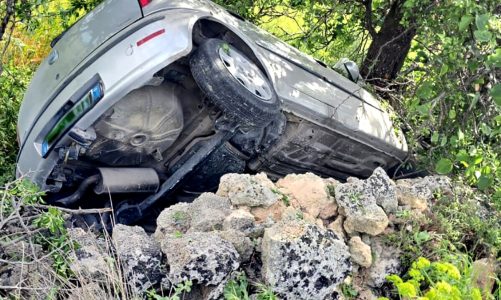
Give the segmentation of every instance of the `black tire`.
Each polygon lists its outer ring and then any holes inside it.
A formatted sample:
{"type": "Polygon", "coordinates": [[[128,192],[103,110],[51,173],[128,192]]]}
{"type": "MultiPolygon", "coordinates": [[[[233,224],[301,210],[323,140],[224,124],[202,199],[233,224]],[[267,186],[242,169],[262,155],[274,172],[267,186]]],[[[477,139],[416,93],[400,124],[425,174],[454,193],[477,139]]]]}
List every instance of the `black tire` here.
{"type": "MultiPolygon", "coordinates": [[[[263,73],[263,76],[271,89],[271,99],[263,99],[257,96],[242,85],[228,70],[225,66],[219,54],[219,49],[223,47],[228,47],[225,41],[217,39],[208,39],[193,53],[190,59],[190,66],[194,79],[202,91],[207,95],[209,100],[225,114],[239,121],[244,125],[264,126],[270,123],[275,118],[279,116],[280,108],[280,103],[272,85],[263,73]]],[[[243,53],[233,48],[232,49],[243,55],[243,53]]]]}

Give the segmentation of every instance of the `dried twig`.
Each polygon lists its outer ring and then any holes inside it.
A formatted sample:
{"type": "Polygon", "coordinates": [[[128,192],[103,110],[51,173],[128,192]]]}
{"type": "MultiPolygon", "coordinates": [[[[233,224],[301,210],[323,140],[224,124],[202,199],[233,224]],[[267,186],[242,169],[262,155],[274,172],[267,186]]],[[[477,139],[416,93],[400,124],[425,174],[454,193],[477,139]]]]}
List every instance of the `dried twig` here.
{"type": "Polygon", "coordinates": [[[38,205],[30,205],[33,207],[39,208],[43,209],[56,208],[61,211],[64,212],[77,215],[84,214],[96,214],[112,212],[114,210],[111,208],[105,208],[85,209],[80,209],[82,208],[76,209],[71,209],[59,207],[54,206],[37,204],[38,205]]]}

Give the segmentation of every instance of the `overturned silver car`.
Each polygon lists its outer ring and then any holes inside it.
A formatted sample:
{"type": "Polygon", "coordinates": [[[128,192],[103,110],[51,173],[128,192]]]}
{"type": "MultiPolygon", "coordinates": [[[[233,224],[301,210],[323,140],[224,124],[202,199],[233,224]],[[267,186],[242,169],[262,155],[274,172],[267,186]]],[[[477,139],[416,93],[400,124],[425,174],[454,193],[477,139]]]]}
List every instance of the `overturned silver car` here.
{"type": "Polygon", "coordinates": [[[404,136],[393,125],[388,114],[371,94],[356,84],[357,74],[350,68],[351,80],[302,53],[255,26],[209,1],[195,0],[108,0],[89,13],[53,41],[51,53],[38,69],[25,96],[19,115],[18,132],[21,150],[18,157],[17,176],[28,177],[48,193],[48,202],[69,206],[101,205],[112,197],[119,221],[139,220],[149,208],[199,194],[216,187],[221,175],[232,172],[265,172],[274,179],[288,173],[313,172],[319,175],[344,179],[350,176],[369,176],[376,167],[393,168],[407,157],[407,148],[404,136]],[[82,201],[87,194],[92,194],[92,203],[82,201]]]}

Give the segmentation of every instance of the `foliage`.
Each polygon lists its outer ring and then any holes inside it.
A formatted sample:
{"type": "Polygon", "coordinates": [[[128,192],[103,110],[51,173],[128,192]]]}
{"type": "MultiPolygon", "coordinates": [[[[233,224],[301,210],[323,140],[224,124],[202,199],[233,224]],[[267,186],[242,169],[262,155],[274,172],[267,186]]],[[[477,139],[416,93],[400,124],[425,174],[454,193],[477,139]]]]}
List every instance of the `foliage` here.
{"type": "MultiPolygon", "coordinates": [[[[492,194],[499,192],[501,173],[499,156],[500,152],[501,120],[499,103],[495,99],[499,79],[496,71],[501,66],[499,58],[500,51],[496,41],[501,32],[501,23],[498,17],[492,13],[495,2],[485,1],[478,3],[471,1],[442,1],[434,10],[438,18],[426,18],[421,20],[421,30],[412,46],[407,62],[409,76],[402,76],[399,81],[406,85],[406,89],[400,89],[400,94],[394,102],[401,101],[399,109],[410,130],[408,135],[411,146],[417,154],[422,166],[435,166],[434,170],[441,174],[455,173],[466,182],[492,194]]],[[[414,0],[405,2],[410,11],[428,1],[414,0]]]]}
{"type": "Polygon", "coordinates": [[[282,192],[276,189],[272,189],[272,192],[279,196],[282,201],[285,205],[286,206],[290,206],[290,200],[289,196],[288,196],[282,192]]]}
{"type": "Polygon", "coordinates": [[[395,286],[400,297],[404,299],[415,299],[419,297],[424,300],[459,300],[463,299],[482,300],[482,295],[480,289],[473,286],[471,279],[471,264],[463,258],[458,258],[453,263],[442,261],[430,262],[427,258],[419,257],[413,264],[403,279],[397,275],[391,275],[386,278],[395,286]]]}
{"type": "Polygon", "coordinates": [[[411,263],[416,257],[423,256],[429,256],[433,250],[429,248],[429,243],[436,237],[436,233],[428,232],[427,228],[431,221],[430,219],[424,216],[415,214],[408,211],[402,211],[395,217],[399,218],[394,222],[398,224],[397,230],[385,236],[386,241],[390,244],[402,250],[400,259],[404,267],[409,267],[411,263]]]}
{"type": "Polygon", "coordinates": [[[68,255],[72,250],[79,246],[72,243],[65,227],[62,212],[55,207],[49,207],[47,211],[42,214],[32,222],[38,228],[39,228],[48,230],[50,234],[39,234],[36,239],[42,246],[44,246],[51,255],[54,261],[53,266],[55,271],[59,274],[65,277],[69,277],[71,274],[68,263],[68,255]]]}
{"type": "Polygon", "coordinates": [[[183,295],[190,292],[193,284],[191,280],[190,280],[183,282],[176,285],[171,292],[169,296],[161,296],[156,293],[156,291],[152,290],[147,292],[147,295],[148,299],[155,300],[179,300],[183,299],[183,295]]]}
{"type": "Polygon", "coordinates": [[[490,207],[491,205],[489,199],[485,196],[477,195],[469,189],[462,190],[462,192],[450,197],[438,195],[437,200],[434,206],[433,218],[443,241],[451,242],[455,248],[472,253],[475,258],[479,258],[492,255],[497,256],[501,247],[501,220],[499,211],[490,207]]]}
{"type": "Polygon", "coordinates": [[[31,76],[31,70],[27,68],[14,67],[13,65],[5,65],[3,73],[0,76],[0,105],[2,108],[0,111],[0,185],[4,184],[8,181],[12,180],[14,176],[14,165],[18,148],[16,141],[16,129],[17,115],[22,97],[31,76]]]}
{"type": "Polygon", "coordinates": [[[339,286],[344,297],[348,300],[352,299],[356,299],[359,293],[358,292],[351,284],[344,283],[339,286]]]}
{"type": "Polygon", "coordinates": [[[225,300],[246,300],[250,299],[248,292],[248,282],[244,272],[237,274],[236,280],[229,280],[224,289],[224,296],[225,300]]]}
{"type": "Polygon", "coordinates": [[[8,224],[3,220],[8,220],[13,218],[13,216],[18,216],[19,225],[26,230],[32,227],[39,229],[31,232],[26,232],[20,231],[19,234],[9,235],[6,228],[0,230],[5,230],[5,235],[0,242],[12,243],[13,241],[25,239],[25,235],[34,237],[34,241],[44,247],[53,259],[53,266],[55,271],[60,275],[66,278],[70,276],[70,272],[68,266],[68,253],[76,246],[71,243],[64,224],[64,220],[61,211],[54,207],[50,207],[45,211],[39,212],[36,210],[38,205],[44,204],[43,199],[44,193],[39,190],[39,188],[28,180],[21,179],[10,183],[1,191],[0,216],[1,224],[8,224]]]}
{"type": "MultiPolygon", "coordinates": [[[[247,300],[251,299],[249,295],[249,291],[251,288],[249,284],[245,272],[241,272],[237,274],[235,279],[229,280],[224,289],[223,295],[225,300],[247,300]]],[[[279,300],[275,294],[270,287],[260,283],[256,283],[252,284],[257,288],[257,300],[279,300]]]]}

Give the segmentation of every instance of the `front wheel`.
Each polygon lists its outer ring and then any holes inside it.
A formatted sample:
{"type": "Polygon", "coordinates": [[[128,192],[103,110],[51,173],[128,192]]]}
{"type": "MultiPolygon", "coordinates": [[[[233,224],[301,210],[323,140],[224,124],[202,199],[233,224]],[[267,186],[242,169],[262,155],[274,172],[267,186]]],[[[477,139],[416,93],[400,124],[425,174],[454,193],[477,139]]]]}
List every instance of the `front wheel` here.
{"type": "Polygon", "coordinates": [[[241,52],[224,41],[217,39],[209,39],[192,54],[190,61],[190,67],[194,78],[198,85],[212,103],[226,114],[235,119],[241,121],[244,125],[265,126],[279,116],[280,104],[277,96],[271,84],[259,67],[241,52]]]}

